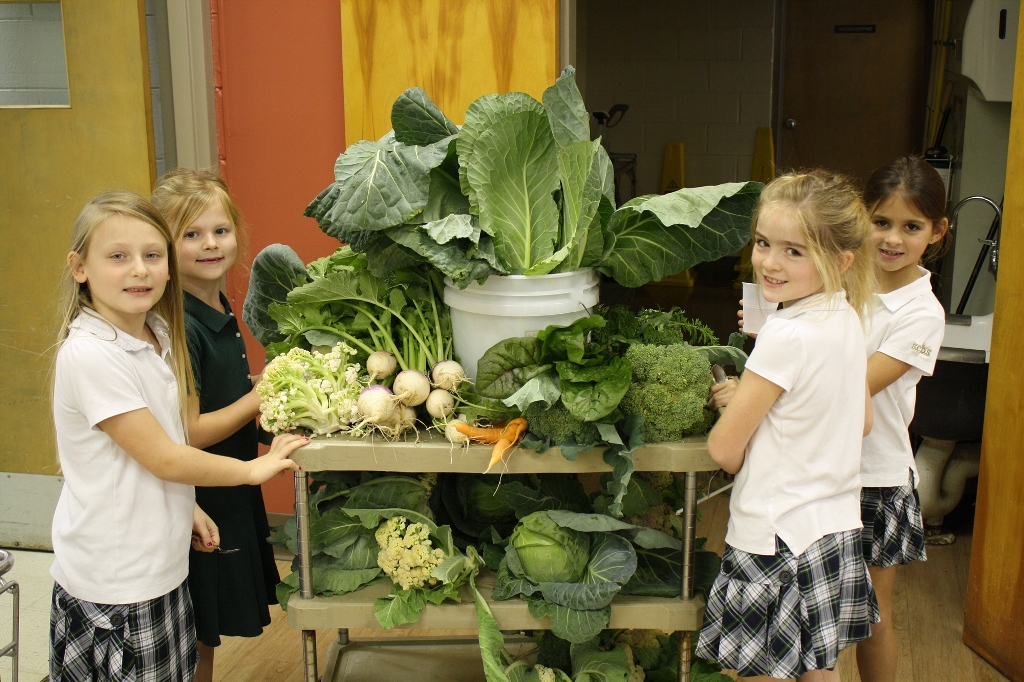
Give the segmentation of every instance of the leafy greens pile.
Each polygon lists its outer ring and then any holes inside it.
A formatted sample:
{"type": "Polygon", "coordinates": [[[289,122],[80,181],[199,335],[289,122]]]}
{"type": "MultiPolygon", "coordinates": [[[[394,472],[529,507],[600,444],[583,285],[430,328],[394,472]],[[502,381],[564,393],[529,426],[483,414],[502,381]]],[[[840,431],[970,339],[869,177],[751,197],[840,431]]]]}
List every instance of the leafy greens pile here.
{"type": "Polygon", "coordinates": [[[569,66],[538,102],[525,93],[487,94],[470,104],[461,128],[450,121],[419,87],[407,90],[394,102],[391,117],[394,130],[377,141],[361,141],[348,148],[335,163],[335,181],[310,203],[304,215],[315,218],[323,231],[365,255],[371,272],[378,275],[418,263],[428,263],[463,288],[492,274],[538,275],[593,267],[627,287],[636,287],[739,250],[748,240],[749,218],[763,185],[751,182],[679,190],[667,195],[637,197],[615,210],[612,162],[598,140],[590,140],[589,115],[575,82],[575,71],[569,66]]]}
{"type": "Polygon", "coordinates": [[[613,498],[606,511],[613,516],[622,516],[622,500],[634,469],[633,452],[647,442],[669,441],[709,431],[715,416],[706,406],[712,380],[711,363],[733,365],[741,370],[746,360],[742,335],[732,335],[730,345],[720,346],[709,328],[678,310],[632,312],[623,306],[613,306],[563,327],[551,325],[534,337],[519,337],[502,340],[487,350],[478,363],[476,390],[480,395],[521,411],[529,424],[530,433],[521,445],[541,451],[555,445],[568,460],[603,443],[606,447],[603,457],[615,472],[607,487],[613,498]]]}

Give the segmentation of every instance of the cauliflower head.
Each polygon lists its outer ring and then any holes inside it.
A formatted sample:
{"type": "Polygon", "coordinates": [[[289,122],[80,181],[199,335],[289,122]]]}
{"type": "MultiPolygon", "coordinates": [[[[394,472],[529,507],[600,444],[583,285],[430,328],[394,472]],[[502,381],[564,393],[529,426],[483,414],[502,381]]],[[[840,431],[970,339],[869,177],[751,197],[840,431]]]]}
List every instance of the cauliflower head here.
{"type": "Polygon", "coordinates": [[[430,576],[431,572],[446,559],[443,549],[433,548],[429,535],[429,528],[421,523],[409,523],[404,516],[395,516],[380,525],[375,534],[376,540],[381,549],[377,561],[379,567],[398,585],[403,589],[436,585],[438,580],[430,576]]]}
{"type": "Polygon", "coordinates": [[[271,361],[264,370],[263,378],[256,388],[261,400],[261,412],[260,423],[265,430],[276,435],[301,427],[318,436],[349,429],[358,419],[357,401],[364,384],[361,380],[360,365],[344,362],[358,352],[342,342],[326,353],[315,350],[311,352],[297,347],[271,361]]]}
{"type": "Polygon", "coordinates": [[[661,531],[671,536],[675,537],[675,532],[671,520],[674,515],[674,513],[668,504],[662,504],[651,507],[642,513],[626,517],[623,520],[634,525],[661,531]]]}
{"type": "Polygon", "coordinates": [[[630,361],[634,377],[618,408],[628,415],[637,413],[643,415],[645,426],[645,441],[650,443],[677,440],[687,435],[706,431],[709,425],[705,409],[713,380],[710,363],[705,355],[684,344],[662,346],[645,344],[632,344],[624,356],[630,361]]]}
{"type": "Polygon", "coordinates": [[[540,403],[535,403],[529,406],[522,416],[527,420],[531,432],[541,438],[547,438],[554,446],[560,446],[572,438],[580,446],[585,448],[593,446],[601,441],[600,435],[596,426],[592,423],[584,422],[573,416],[560,400],[549,408],[543,408],[540,403]]]}

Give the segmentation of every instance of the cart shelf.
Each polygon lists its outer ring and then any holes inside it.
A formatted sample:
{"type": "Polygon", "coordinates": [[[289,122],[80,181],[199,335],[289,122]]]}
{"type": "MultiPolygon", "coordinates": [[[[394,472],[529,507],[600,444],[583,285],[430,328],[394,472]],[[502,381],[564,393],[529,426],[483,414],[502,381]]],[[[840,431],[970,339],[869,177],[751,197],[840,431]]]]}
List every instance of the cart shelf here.
{"type": "MultiPolygon", "coordinates": [[[[340,654],[348,648],[348,628],[378,628],[373,601],[390,593],[390,583],[375,584],[341,597],[313,597],[311,587],[309,537],[308,476],[320,471],[350,471],[480,473],[486,469],[492,446],[474,445],[467,448],[454,447],[439,434],[432,434],[394,442],[381,439],[356,439],[345,436],[315,440],[291,456],[302,469],[295,473],[299,590],[288,602],[288,624],[303,633],[304,682],[315,682],[319,679],[316,658],[316,629],[338,628],[339,641],[331,650],[323,682],[334,677],[340,654]]],[[[679,441],[646,445],[632,453],[636,471],[668,471],[684,473],[682,580],[680,597],[661,598],[618,595],[612,602],[609,628],[656,629],[681,632],[679,682],[689,682],[691,633],[700,629],[706,602],[693,592],[696,513],[696,472],[715,471],[719,468],[708,455],[706,437],[692,437],[679,441]]],[[[612,471],[603,458],[605,448],[595,448],[570,461],[564,458],[557,447],[542,453],[519,447],[495,473],[580,473],[612,471]]],[[[491,572],[482,572],[477,583],[502,631],[550,630],[550,620],[531,617],[525,600],[494,601],[490,597],[497,577],[491,572]]],[[[460,593],[463,602],[431,605],[422,611],[418,622],[402,626],[407,629],[477,629],[476,610],[467,586],[460,593]]]]}
{"type": "MultiPolygon", "coordinates": [[[[472,445],[467,449],[454,446],[439,434],[431,434],[412,440],[391,442],[381,439],[340,437],[316,439],[293,454],[292,459],[308,472],[325,471],[358,471],[480,473],[486,469],[492,449],[490,445],[472,445]]],[[[648,444],[634,452],[635,470],[640,471],[669,471],[684,472],[713,471],[719,468],[708,455],[706,435],[673,442],[648,444]]],[[[494,468],[493,473],[568,473],[605,472],[613,470],[603,459],[604,447],[598,447],[580,454],[572,462],[561,456],[559,448],[551,448],[541,454],[521,447],[507,457],[505,463],[494,468]]]]}
{"type": "MultiPolygon", "coordinates": [[[[380,628],[375,616],[374,600],[390,593],[390,581],[366,587],[343,596],[303,599],[296,593],[289,599],[287,614],[289,627],[302,630],[319,630],[335,628],[342,624],[347,628],[380,628]]],[[[704,599],[698,595],[691,599],[648,597],[620,595],[612,601],[609,629],[659,629],[665,631],[694,631],[700,628],[704,610],[704,599]]],[[[536,619],[529,613],[527,601],[517,598],[505,601],[491,600],[491,592],[496,583],[496,574],[484,571],[477,579],[478,588],[490,606],[500,630],[546,630],[551,628],[550,618],[536,619]]],[[[447,602],[440,605],[431,605],[422,611],[418,621],[399,627],[418,630],[441,629],[477,629],[477,617],[469,586],[464,586],[460,592],[462,603],[447,602]]]]}

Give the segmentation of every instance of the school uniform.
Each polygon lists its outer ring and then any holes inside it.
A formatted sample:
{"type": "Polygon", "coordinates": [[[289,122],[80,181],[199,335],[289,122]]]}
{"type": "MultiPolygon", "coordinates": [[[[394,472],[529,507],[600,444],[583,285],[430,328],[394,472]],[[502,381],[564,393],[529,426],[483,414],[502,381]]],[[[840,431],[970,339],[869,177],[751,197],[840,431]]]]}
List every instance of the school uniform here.
{"type": "Polygon", "coordinates": [[[868,331],[867,356],[879,352],[911,365],[907,372],[873,397],[874,425],[871,432],[863,441],[861,472],[862,486],[863,553],[869,565],[885,567],[926,559],[923,524],[916,487],[918,478],[914,454],[910,444],[908,428],[913,418],[916,400],[916,387],[921,377],[932,374],[944,334],[945,312],[932,292],[929,271],[918,266],[919,277],[913,282],[887,294],[877,294],[868,331]]]}
{"type": "Polygon", "coordinates": [[[870,635],[869,623],[878,622],[877,604],[860,548],[860,451],[864,421],[866,364],[863,330],[856,314],[841,291],[830,298],[816,295],[769,315],[745,368],[783,389],[750,440],[731,495],[730,516],[721,570],[711,590],[696,653],[747,676],[796,677],[809,670],[833,668],[842,649],[870,635]]]}
{"type": "Polygon", "coordinates": [[[193,486],[161,480],[149,472],[96,425],[108,418],[140,409],[148,409],[173,442],[185,443],[178,402],[178,385],[168,362],[170,350],[168,328],[158,316],[150,312],[146,321],[159,343],[158,353],[146,342],[116,329],[93,311],[84,311],[73,322],[56,358],[53,403],[57,445],[64,481],[52,524],[54,590],[51,601],[50,682],[76,682],[89,679],[144,682],[184,682],[192,680],[198,660],[191,604],[186,579],[195,498],[193,486]]]}
{"type": "MultiPolygon", "coordinates": [[[[196,489],[196,501],[218,526],[222,548],[242,550],[231,554],[207,553],[191,550],[189,554],[189,585],[194,607],[198,640],[208,647],[220,646],[220,635],[252,637],[260,635],[264,627],[270,624],[269,604],[276,604],[276,585],[280,580],[272,549],[267,540],[270,534],[261,486],[242,485],[229,487],[200,487],[196,489]]],[[[218,311],[186,292],[184,296],[186,332],[194,378],[200,402],[200,413],[213,412],[233,404],[252,390],[247,354],[238,323],[226,298],[220,295],[225,312],[218,311]]],[[[208,452],[245,461],[256,459],[258,443],[257,427],[254,419],[224,440],[204,449],[208,452]]]]}

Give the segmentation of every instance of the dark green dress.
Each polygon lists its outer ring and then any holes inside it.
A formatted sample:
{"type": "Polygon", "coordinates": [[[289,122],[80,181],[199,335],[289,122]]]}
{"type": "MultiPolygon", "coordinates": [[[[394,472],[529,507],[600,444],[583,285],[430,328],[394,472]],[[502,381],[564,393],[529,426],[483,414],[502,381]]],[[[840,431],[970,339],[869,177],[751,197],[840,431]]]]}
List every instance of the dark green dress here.
{"type": "MultiPolygon", "coordinates": [[[[208,646],[219,646],[221,635],[255,637],[271,622],[268,605],[277,603],[275,588],[280,579],[274,559],[273,550],[266,540],[270,533],[260,486],[243,485],[235,487],[196,487],[196,501],[218,526],[223,549],[242,549],[233,554],[190,552],[189,590],[194,604],[197,640],[208,646]]],[[[190,294],[184,293],[184,301],[187,342],[202,413],[212,412],[233,404],[252,389],[245,345],[236,319],[225,296],[220,297],[226,313],[217,311],[190,294]]],[[[226,439],[204,449],[211,453],[248,461],[256,458],[258,439],[255,419],[226,439]]]]}

